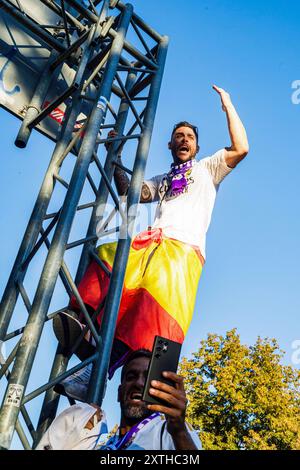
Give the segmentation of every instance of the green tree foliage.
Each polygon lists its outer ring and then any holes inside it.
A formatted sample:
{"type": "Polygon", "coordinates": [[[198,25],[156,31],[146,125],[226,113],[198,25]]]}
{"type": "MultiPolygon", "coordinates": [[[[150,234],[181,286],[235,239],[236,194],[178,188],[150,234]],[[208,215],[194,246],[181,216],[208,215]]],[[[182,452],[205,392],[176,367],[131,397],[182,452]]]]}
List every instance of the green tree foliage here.
{"type": "Polygon", "coordinates": [[[204,449],[235,450],[241,449],[262,450],[300,450],[300,371],[280,364],[284,353],[279,348],[276,339],[263,339],[259,338],[254,346],[242,345],[235,329],[227,332],[226,337],[210,334],[207,339],[201,342],[199,350],[189,359],[184,358],[180,365],[180,374],[184,376],[189,404],[187,414],[189,422],[198,430],[204,449]]]}

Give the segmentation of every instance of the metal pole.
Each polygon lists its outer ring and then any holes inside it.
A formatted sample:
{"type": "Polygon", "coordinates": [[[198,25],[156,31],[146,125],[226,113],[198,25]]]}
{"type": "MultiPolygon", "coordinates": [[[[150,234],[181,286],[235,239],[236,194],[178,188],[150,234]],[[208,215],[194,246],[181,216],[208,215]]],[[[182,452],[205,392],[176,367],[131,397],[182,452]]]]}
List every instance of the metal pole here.
{"type": "Polygon", "coordinates": [[[98,133],[106,112],[107,103],[110,99],[112,84],[116,73],[126,34],[131,18],[133,10],[132,5],[128,5],[123,14],[118,33],[113,41],[111,51],[99,90],[96,97],[97,101],[93,108],[73,173],[63,206],[40,279],[28,320],[18,350],[0,415],[0,447],[9,448],[12,438],[21,403],[28,380],[42,331],[44,323],[60,268],[74,217],[88,169],[93,153],[98,133]],[[19,398],[17,406],[10,401],[9,394],[14,390],[18,390],[19,398]]]}
{"type": "MultiPolygon", "coordinates": [[[[37,436],[34,443],[35,447],[55,417],[59,401],[59,397],[52,388],[46,392],[42,408],[36,433],[37,436]]],[[[99,196],[95,204],[86,236],[95,239],[94,235],[97,223],[103,218],[104,208],[99,214],[99,204],[102,209],[106,203],[108,195],[108,189],[102,178],[98,189],[99,196]]],[[[62,354],[61,348],[58,347],[49,379],[49,382],[65,371],[68,363],[68,358],[62,354]]],[[[129,109],[128,101],[124,97],[120,104],[118,115],[115,128],[119,134],[123,134],[129,109]]],[[[89,253],[92,245],[95,245],[95,242],[86,242],[80,260],[75,283],[78,284],[86,268],[90,258],[89,253]]],[[[110,145],[105,164],[104,170],[109,181],[111,182],[114,170],[114,166],[112,162],[116,155],[116,151],[118,147],[118,141],[110,145]]],[[[136,73],[129,73],[126,82],[125,87],[129,92],[136,79],[136,73]]]]}
{"type": "Polygon", "coordinates": [[[16,6],[12,4],[7,0],[0,0],[0,7],[19,22],[29,29],[31,33],[35,35],[44,42],[52,49],[52,48],[56,50],[61,53],[65,51],[66,47],[58,40],[54,38],[51,34],[39,27],[39,25],[34,21],[27,16],[22,13],[16,6]]]}
{"type": "Polygon", "coordinates": [[[31,450],[31,447],[29,443],[26,435],[19,421],[20,420],[17,420],[16,425],[16,430],[20,440],[22,444],[24,449],[27,450],[31,450]]]}
{"type": "MultiPolygon", "coordinates": [[[[57,410],[59,402],[60,396],[52,388],[47,390],[43,403],[37,427],[36,432],[36,436],[33,443],[33,447],[36,447],[43,435],[46,431],[55,417],[57,410]]],[[[59,344],[56,352],[50,375],[49,381],[54,379],[66,371],[69,359],[63,352],[59,344]]]]}
{"type": "MultiPolygon", "coordinates": [[[[158,42],[159,44],[163,37],[156,31],[147,24],[144,21],[144,20],[135,13],[134,12],[132,20],[145,32],[157,42],[158,42]]],[[[121,11],[125,8],[125,4],[124,4],[120,1],[118,1],[115,7],[121,11]]]]}
{"type": "MultiPolygon", "coordinates": [[[[92,237],[95,233],[97,224],[103,219],[104,209],[105,204],[106,204],[109,192],[108,188],[103,178],[101,178],[98,194],[99,194],[94,208],[92,214],[86,237],[92,237]]],[[[119,141],[111,142],[107,155],[104,167],[104,171],[109,181],[112,181],[115,166],[114,166],[113,161],[116,157],[116,152],[119,146],[119,141]]],[[[89,242],[85,244],[80,260],[76,276],[75,283],[79,283],[86,269],[90,259],[90,250],[95,245],[95,241],[93,242],[89,242]]],[[[116,122],[115,129],[118,134],[122,135],[124,131],[129,109],[129,105],[127,100],[124,97],[121,101],[118,113],[118,118],[116,122]]],[[[129,92],[132,87],[136,79],[136,73],[129,73],[126,82],[125,87],[129,92]]]]}
{"type": "MultiPolygon", "coordinates": [[[[67,11],[66,10],[66,15],[70,22],[80,31],[84,31],[86,28],[78,20],[67,11]]],[[[52,3],[52,0],[39,0],[54,12],[59,15],[61,14],[61,10],[60,10],[59,6],[54,3],[52,3]]]]}
{"type": "Polygon", "coordinates": [[[128,226],[123,228],[123,239],[121,234],[118,244],[108,291],[100,334],[102,341],[103,347],[99,349],[99,355],[92,372],[89,388],[87,401],[90,403],[97,403],[101,406],[104,394],[106,379],[119,307],[122,292],[127,260],[131,242],[131,238],[126,227],[131,227],[135,220],[137,212],[137,206],[139,202],[141,189],[150,143],[163,73],[166,58],[168,43],[168,39],[165,35],[162,39],[159,46],[157,59],[158,63],[158,69],[152,80],[147,106],[143,123],[144,130],[138,146],[127,202],[128,226]]]}
{"type": "MultiPolygon", "coordinates": [[[[67,109],[65,119],[62,127],[60,140],[56,144],[52,157],[27,227],[12,270],[0,304],[0,340],[4,338],[16,303],[18,298],[19,291],[17,285],[18,281],[23,281],[28,266],[24,267],[24,263],[32,251],[41,230],[43,221],[54,189],[55,181],[54,175],[59,173],[61,161],[61,156],[65,151],[71,139],[74,128],[81,107],[80,89],[75,92],[71,106],[67,109]]],[[[85,68],[90,55],[88,48],[92,39],[92,29],[90,36],[83,53],[81,62],[77,73],[81,73],[81,79],[83,82],[84,76],[81,71],[85,68]]]]}
{"type": "MultiPolygon", "coordinates": [[[[125,40],[124,43],[124,49],[134,56],[138,60],[139,60],[144,64],[150,67],[150,69],[156,69],[156,65],[144,55],[135,47],[132,44],[125,40]]],[[[86,18],[90,20],[93,23],[97,21],[98,17],[93,13],[75,0],[68,0],[68,3],[72,6],[86,18]]],[[[117,33],[111,28],[108,33],[110,37],[114,38],[117,33]]],[[[127,4],[121,7],[124,12],[124,8],[127,8],[127,4]]],[[[151,31],[151,28],[149,28],[148,35],[151,31]]],[[[145,28],[148,26],[144,23],[145,28]]]]}
{"type": "Polygon", "coordinates": [[[46,66],[35,89],[34,94],[30,103],[27,108],[27,111],[15,141],[15,145],[20,148],[25,148],[31,133],[31,129],[29,129],[28,125],[31,120],[34,119],[39,112],[41,108],[43,103],[52,80],[57,78],[60,72],[60,68],[57,68],[51,75],[50,70],[50,66],[52,62],[57,56],[57,52],[54,50],[52,50],[46,66]]]}

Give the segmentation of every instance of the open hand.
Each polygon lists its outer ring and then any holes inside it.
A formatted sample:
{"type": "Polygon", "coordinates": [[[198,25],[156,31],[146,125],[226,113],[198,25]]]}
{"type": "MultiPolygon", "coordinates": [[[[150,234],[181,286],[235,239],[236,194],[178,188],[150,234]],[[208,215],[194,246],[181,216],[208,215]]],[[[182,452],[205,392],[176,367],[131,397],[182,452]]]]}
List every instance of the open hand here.
{"type": "Polygon", "coordinates": [[[223,89],[214,85],[212,87],[219,95],[221,99],[222,107],[223,111],[226,111],[226,109],[230,104],[231,106],[231,99],[229,93],[227,92],[223,89]]]}

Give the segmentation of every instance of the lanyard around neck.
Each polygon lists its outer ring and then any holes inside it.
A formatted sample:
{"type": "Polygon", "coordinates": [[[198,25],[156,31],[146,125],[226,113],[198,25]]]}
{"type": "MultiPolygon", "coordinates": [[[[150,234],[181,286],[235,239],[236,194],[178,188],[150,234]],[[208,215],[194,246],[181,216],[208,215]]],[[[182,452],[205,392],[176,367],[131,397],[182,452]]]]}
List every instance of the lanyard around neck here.
{"type": "MultiPolygon", "coordinates": [[[[98,449],[105,450],[118,450],[126,448],[138,434],[144,426],[161,414],[156,412],[152,414],[147,418],[146,418],[132,427],[124,436],[120,438],[115,442],[117,430],[115,434],[107,441],[107,443],[102,446],[98,449]]],[[[94,449],[96,448],[99,441],[101,435],[99,435],[96,443],[94,449]]]]}

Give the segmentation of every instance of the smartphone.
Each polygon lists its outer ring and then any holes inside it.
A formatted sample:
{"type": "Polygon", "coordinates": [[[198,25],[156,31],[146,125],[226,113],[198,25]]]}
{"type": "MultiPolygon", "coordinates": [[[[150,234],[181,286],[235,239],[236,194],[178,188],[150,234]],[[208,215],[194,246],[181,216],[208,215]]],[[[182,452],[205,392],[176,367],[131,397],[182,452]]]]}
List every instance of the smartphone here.
{"type": "Polygon", "coordinates": [[[149,395],[149,388],[151,388],[151,380],[157,380],[170,385],[174,386],[174,382],[162,376],[162,372],[166,371],[177,372],[177,371],[181,348],[181,344],[170,340],[160,336],[155,336],[151,359],[149,365],[142,398],[145,402],[153,404],[167,404],[162,399],[149,395]]]}

